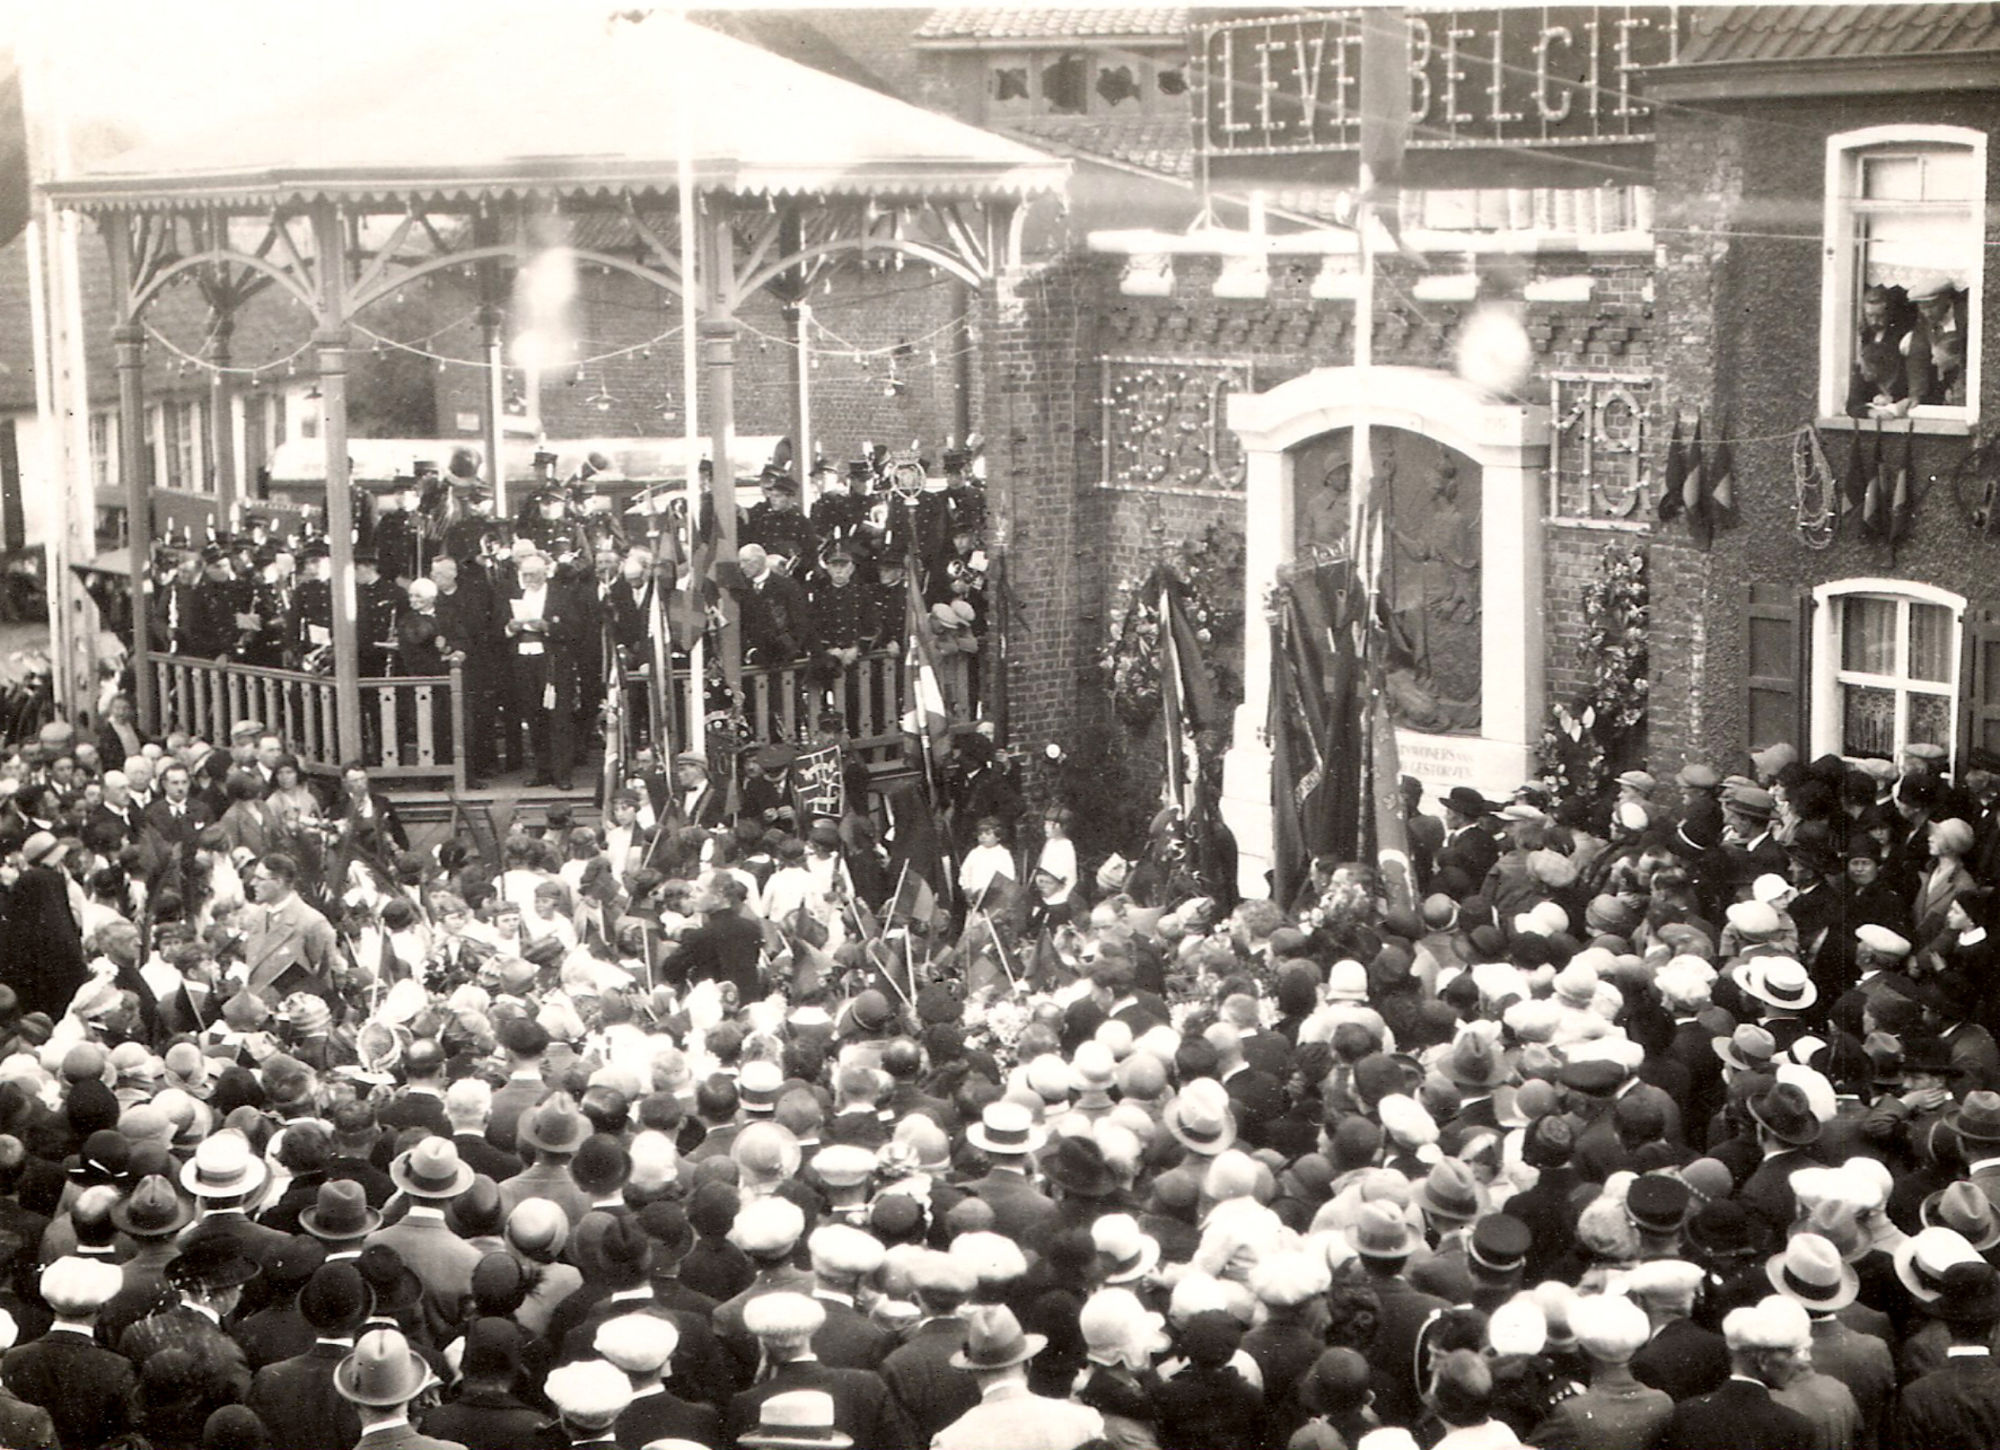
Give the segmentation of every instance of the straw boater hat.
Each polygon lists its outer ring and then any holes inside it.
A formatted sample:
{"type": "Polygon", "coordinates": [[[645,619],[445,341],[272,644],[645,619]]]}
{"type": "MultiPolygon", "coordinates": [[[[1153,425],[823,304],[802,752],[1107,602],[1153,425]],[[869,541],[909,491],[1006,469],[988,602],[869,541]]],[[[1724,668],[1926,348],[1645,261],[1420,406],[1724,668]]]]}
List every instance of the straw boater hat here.
{"type": "Polygon", "coordinates": [[[1003,1100],[989,1104],[984,1108],[980,1122],[973,1125],[966,1132],[967,1139],[983,1151],[1004,1156],[1024,1156],[1038,1151],[1047,1141],[1046,1129],[1035,1123],[1032,1113],[1021,1104],[1003,1100]]]}

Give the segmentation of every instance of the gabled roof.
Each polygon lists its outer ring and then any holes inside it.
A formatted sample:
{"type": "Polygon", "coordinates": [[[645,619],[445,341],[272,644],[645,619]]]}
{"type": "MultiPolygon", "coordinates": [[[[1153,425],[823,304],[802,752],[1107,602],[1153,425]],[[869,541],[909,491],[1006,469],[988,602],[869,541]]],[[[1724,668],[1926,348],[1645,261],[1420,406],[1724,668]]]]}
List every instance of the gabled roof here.
{"type": "Polygon", "coordinates": [[[1101,157],[1185,181],[1193,178],[1195,155],[1191,120],[1187,115],[1095,116],[1050,116],[1009,117],[1005,124],[1008,132],[1066,155],[1101,157]]]}
{"type": "Polygon", "coordinates": [[[1677,60],[1680,65],[1837,58],[1886,58],[1993,48],[2000,40],[2000,20],[1990,5],[1960,4],[1906,5],[1829,5],[1797,6],[1764,4],[1705,8],[1694,12],[1690,34],[1677,60]]]}
{"type": "Polygon", "coordinates": [[[294,98],[260,123],[238,123],[202,139],[140,147],[89,168],[50,190],[78,206],[166,206],[204,200],[270,205],[326,199],[384,201],[560,193],[569,195],[673,190],[682,107],[687,107],[697,185],[741,195],[1022,196],[1061,188],[1069,165],[1027,146],[908,104],[703,27],[666,17],[606,22],[585,11],[556,8],[494,11],[435,47],[388,55],[366,91],[294,98]]]}
{"type": "Polygon", "coordinates": [[[1981,4],[1887,5],[1807,5],[1749,4],[1702,7],[1692,12],[1688,37],[1674,63],[1647,72],[1646,92],[1663,100],[1717,100],[1890,91],[2000,89],[2000,10],[1981,4]]]}
{"type": "Polygon", "coordinates": [[[1188,26],[1187,7],[1157,6],[1056,8],[1050,9],[1012,6],[944,7],[937,9],[915,35],[919,43],[1015,41],[1053,42],[1111,38],[1136,39],[1181,39],[1188,26]]]}

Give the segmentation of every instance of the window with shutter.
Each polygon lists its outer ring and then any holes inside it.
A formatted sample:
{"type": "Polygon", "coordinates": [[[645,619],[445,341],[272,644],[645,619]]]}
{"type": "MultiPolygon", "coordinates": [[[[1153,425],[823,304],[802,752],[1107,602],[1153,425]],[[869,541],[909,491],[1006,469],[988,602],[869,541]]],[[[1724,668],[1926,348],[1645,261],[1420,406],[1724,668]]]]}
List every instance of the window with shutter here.
{"type": "Polygon", "coordinates": [[[2000,606],[1980,606],[1966,611],[1964,635],[1965,661],[1961,677],[1964,681],[1961,750],[1964,763],[1987,769],[2000,768],[2000,606]]]}
{"type": "Polygon", "coordinates": [[[1804,753],[1807,737],[1805,677],[1810,651],[1806,628],[1812,601],[1786,585],[1752,584],[1746,588],[1745,617],[1746,729],[1751,750],[1786,742],[1804,753]]]}

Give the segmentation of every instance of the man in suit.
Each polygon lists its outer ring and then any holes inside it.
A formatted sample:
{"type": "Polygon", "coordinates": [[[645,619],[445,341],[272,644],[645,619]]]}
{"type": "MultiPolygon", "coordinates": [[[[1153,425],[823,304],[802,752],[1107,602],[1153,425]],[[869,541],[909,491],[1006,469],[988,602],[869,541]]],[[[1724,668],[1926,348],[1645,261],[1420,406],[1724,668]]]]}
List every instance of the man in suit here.
{"type": "Polygon", "coordinates": [[[354,1348],[335,1368],[334,1385],[337,1393],[355,1407],[363,1429],[355,1450],[466,1450],[456,1442],[438,1440],[417,1432],[409,1422],[409,1404],[437,1380],[426,1361],[413,1350],[401,1331],[379,1327],[360,1336],[354,1348]]]}
{"type": "Polygon", "coordinates": [[[122,1277],[117,1265],[98,1259],[64,1256],[42,1270],[39,1281],[42,1297],[55,1317],[50,1329],[39,1338],[8,1350],[0,1365],[8,1389],[22,1400],[48,1410],[63,1446],[104,1445],[129,1429],[136,1384],[135,1365],[95,1342],[96,1316],[119,1289],[122,1277]]]}
{"type": "Polygon", "coordinates": [[[1773,1401],[1769,1386],[1780,1381],[1796,1354],[1787,1318],[1799,1315],[1798,1307],[1775,1295],[1757,1305],[1732,1311],[1723,1322],[1729,1362],[1726,1381],[1710,1392],[1692,1397],[1675,1396],[1677,1403],[1657,1443],[1680,1450],[1807,1450],[1816,1443],[1812,1425],[1804,1416],[1773,1401]]]}
{"type": "Polygon", "coordinates": [[[544,1386],[546,1394],[559,1413],[571,1450],[619,1450],[613,1427],[629,1407],[633,1397],[629,1380],[623,1372],[605,1361],[593,1359],[566,1364],[550,1372],[544,1386]]]}
{"type": "Polygon", "coordinates": [[[1453,787],[1441,800],[1445,824],[1444,841],[1435,851],[1435,873],[1442,888],[1446,871],[1455,871],[1463,883],[1456,888],[1455,899],[1462,899],[1478,890],[1500,857],[1500,846],[1486,825],[1493,808],[1476,790],[1466,786],[1453,787]]]}
{"type": "Polygon", "coordinates": [[[814,1230],[807,1242],[814,1279],[812,1295],[825,1312],[825,1324],[812,1340],[812,1351],[822,1363],[838,1368],[877,1370],[896,1339],[857,1307],[857,1296],[864,1282],[869,1282],[885,1260],[885,1247],[872,1235],[845,1224],[833,1223],[814,1230]]]}
{"type": "Polygon", "coordinates": [[[720,1420],[717,1411],[709,1405],[689,1402],[668,1391],[661,1379],[682,1338],[676,1322],[655,1313],[623,1313],[601,1323],[593,1334],[594,1353],[626,1374],[633,1394],[626,1409],[617,1418],[611,1430],[622,1450],[637,1450],[659,1439],[689,1440],[702,1445],[719,1445],[720,1420]]]}
{"type": "Polygon", "coordinates": [[[404,1263],[424,1283],[427,1318],[436,1326],[456,1325],[482,1253],[469,1240],[459,1237],[444,1221],[445,1204],[468,1190],[475,1176],[471,1167],[460,1160],[455,1144],[448,1137],[430,1136],[394,1159],[389,1172],[394,1185],[412,1204],[401,1221],[377,1230],[367,1238],[366,1245],[386,1244],[395,1249],[404,1263]]]}
{"type": "Polygon", "coordinates": [[[141,813],[131,800],[129,778],[120,770],[109,770],[101,777],[102,797],[85,820],[85,827],[94,827],[114,838],[119,846],[135,842],[143,825],[141,813]]]}
{"type": "Polygon", "coordinates": [[[1380,1304],[1375,1338],[1367,1351],[1376,1408],[1385,1423],[1412,1423],[1421,1407],[1414,1366],[1415,1350],[1421,1329],[1433,1312],[1450,1307],[1447,1301],[1414,1288],[1404,1272],[1411,1254],[1424,1245],[1422,1235],[1389,1204],[1366,1204],[1346,1234],[1364,1269],[1368,1287],[1374,1291],[1380,1304]]]}
{"type": "Polygon", "coordinates": [[[1990,1346],[1996,1323],[2000,1323],[2000,1279],[1991,1265],[1978,1260],[1953,1265],[1944,1272],[1941,1296],[1931,1309],[1948,1327],[1951,1344],[1945,1364],[1904,1387],[1897,1401],[1890,1440],[1899,1446],[1932,1450],[1983,1450],[2000,1443],[2000,1365],[1995,1364],[1990,1346]]]}
{"type": "Polygon", "coordinates": [[[539,1023],[528,1017],[513,1017],[501,1023],[495,1033],[507,1059],[508,1075],[500,1087],[492,1091],[484,1136],[498,1149],[511,1153],[516,1150],[518,1129],[522,1116],[549,1095],[550,1088],[543,1074],[543,1058],[551,1044],[548,1032],[539,1023]]]}
{"type": "Polygon", "coordinates": [[[248,924],[244,950],[249,990],[275,1002],[297,990],[332,998],[333,969],[338,953],[337,938],[326,918],[297,895],[298,864],[288,855],[271,852],[258,863],[249,880],[257,902],[244,914],[248,924]]]}
{"type": "MultiPolygon", "coordinates": [[[[453,1130],[445,1105],[447,1088],[445,1055],[435,1038],[421,1037],[412,1041],[404,1051],[402,1065],[405,1086],[377,1110],[377,1122],[393,1132],[412,1127],[420,1127],[440,1137],[452,1137],[453,1130]]],[[[474,1165],[474,1171],[485,1171],[474,1165]]]]}
{"type": "Polygon", "coordinates": [[[693,907],[703,918],[703,924],[683,937],[677,952],[664,963],[664,978],[679,990],[710,978],[734,984],[741,1002],[748,1003],[760,997],[761,961],[765,936],[758,922],[742,913],[749,891],[734,874],[717,873],[704,881],[693,907]]]}
{"type": "Polygon", "coordinates": [[[969,1265],[944,1253],[923,1254],[911,1269],[921,1320],[883,1361],[880,1372],[921,1443],[929,1444],[933,1436],[979,1404],[979,1392],[971,1377],[953,1366],[952,1360],[964,1349],[967,1323],[959,1313],[978,1285],[969,1265]]]}
{"type": "Polygon", "coordinates": [[[1696,1294],[1705,1276],[1700,1266],[1683,1260],[1651,1260],[1637,1265],[1628,1277],[1627,1295],[1647,1313],[1652,1330],[1649,1340],[1632,1358],[1632,1372],[1643,1383],[1666,1392],[1679,1402],[1717,1390],[1730,1375],[1730,1351],[1723,1337],[1702,1328],[1691,1320],[1696,1294]]]}
{"type": "Polygon", "coordinates": [[[516,1446],[523,1450],[567,1450],[568,1442],[557,1420],[520,1398],[524,1331],[511,1320],[485,1316],[470,1323],[464,1340],[459,1385],[449,1400],[425,1413],[420,1423],[424,1433],[470,1446],[516,1446]]]}
{"type": "Polygon", "coordinates": [[[1797,1202],[1790,1180],[1796,1170],[1816,1164],[1810,1149],[1818,1140],[1822,1129],[1801,1088],[1789,1083],[1777,1083],[1748,1102],[1748,1109],[1757,1126],[1757,1140],[1764,1159],[1737,1191],[1737,1198],[1747,1207],[1763,1215],[1773,1228],[1781,1233],[1793,1223],[1797,1202]]]}
{"type": "Polygon", "coordinates": [[[342,768],[342,790],[331,811],[331,819],[339,825],[344,837],[379,861],[390,862],[395,854],[409,851],[409,838],[391,800],[373,793],[366,765],[355,760],[342,768]]]}
{"type": "Polygon", "coordinates": [[[786,665],[802,657],[813,644],[810,617],[805,593],[796,581],[774,569],[764,548],[752,542],[740,548],[737,561],[743,581],[735,591],[740,612],[745,663],[768,665],[786,665]]]}
{"type": "Polygon", "coordinates": [[[1056,1400],[1032,1394],[1027,1383],[1027,1363],[1047,1345],[1046,1336],[1024,1334],[1013,1312],[1005,1306],[978,1306],[968,1314],[965,1348],[952,1359],[953,1366],[971,1373],[979,1389],[980,1403],[934,1437],[931,1450],[977,1450],[1004,1445],[1013,1450],[1070,1450],[1106,1435],[1101,1412],[1069,1400],[1056,1400]]]}
{"type": "Polygon", "coordinates": [[[985,1177],[963,1185],[967,1195],[984,1200],[994,1214],[993,1232],[1025,1244],[1057,1211],[1054,1201],[1035,1187],[1028,1176],[1032,1157],[1047,1143],[1046,1131],[1021,1104],[1004,1101],[987,1104],[979,1122],[967,1129],[966,1139],[986,1155],[992,1168],[985,1177]]]}
{"type": "Polygon", "coordinates": [[[299,1295],[299,1312],[316,1337],[310,1350],[257,1370],[246,1402],[265,1424],[273,1444],[304,1450],[348,1450],[361,1435],[360,1421],[353,1404],[334,1391],[334,1371],[354,1347],[354,1337],[367,1317],[370,1297],[364,1280],[352,1262],[327,1262],[318,1268],[299,1295]]]}
{"type": "MultiPolygon", "coordinates": [[[[548,559],[538,553],[527,553],[517,561],[516,582],[496,597],[495,628],[504,637],[509,663],[511,697],[516,720],[528,724],[534,771],[530,786],[570,789],[575,732],[564,727],[575,714],[580,611],[570,589],[550,579],[548,559]]],[[[506,755],[513,757],[519,743],[510,739],[506,755]]]]}
{"type": "MultiPolygon", "coordinates": [[[[761,1405],[772,1396],[798,1390],[819,1390],[833,1396],[835,1428],[852,1437],[853,1444],[879,1450],[914,1450],[919,1445],[914,1432],[879,1375],[863,1370],[834,1368],[819,1363],[810,1346],[826,1319],[820,1303],[799,1292],[762,1293],[743,1306],[743,1326],[755,1339],[769,1373],[753,1387],[732,1397],[724,1417],[724,1433],[731,1444],[759,1424],[761,1405]]],[[[1009,1439],[987,1443],[1022,1444],[1026,1442],[1009,1439]]]]}
{"type": "Polygon", "coordinates": [[[141,846],[152,856],[155,881],[162,870],[171,871],[177,883],[192,860],[198,835],[216,819],[205,804],[191,798],[191,777],[186,765],[171,760],[160,772],[160,796],[147,806],[142,817],[141,846]]]}
{"type": "Polygon", "coordinates": [[[722,825],[726,811],[726,795],[720,786],[711,781],[708,759],[698,752],[688,751],[676,755],[673,764],[673,788],[663,813],[669,823],[679,826],[693,825],[707,829],[722,825]]]}
{"type": "Polygon", "coordinates": [[[212,1383],[229,1386],[231,1399],[241,1400],[251,1385],[251,1373],[242,1348],[221,1327],[240,1302],[244,1285],[259,1274],[259,1264],[243,1253],[234,1238],[197,1224],[166,1272],[167,1283],[180,1296],[177,1303],[133,1324],[120,1336],[117,1351],[140,1368],[157,1351],[170,1346],[189,1350],[212,1383]]]}

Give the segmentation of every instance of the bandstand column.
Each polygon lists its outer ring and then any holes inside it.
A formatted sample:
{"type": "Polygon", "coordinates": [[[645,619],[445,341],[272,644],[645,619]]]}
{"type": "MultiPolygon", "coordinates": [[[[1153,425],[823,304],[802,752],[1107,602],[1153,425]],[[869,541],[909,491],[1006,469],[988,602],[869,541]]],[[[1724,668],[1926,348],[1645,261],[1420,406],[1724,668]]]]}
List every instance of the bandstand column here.
{"type": "Polygon", "coordinates": [[[235,390],[231,371],[234,319],[231,310],[217,308],[212,325],[210,392],[210,446],[215,478],[217,515],[234,532],[239,521],[240,490],[237,462],[234,404],[235,390]]]}
{"type": "Polygon", "coordinates": [[[481,413],[482,440],[486,455],[487,481],[492,491],[494,518],[508,517],[508,505],[503,444],[505,402],[504,398],[503,313],[499,307],[488,302],[479,309],[477,320],[480,329],[483,366],[481,413]]]}
{"type": "Polygon", "coordinates": [[[342,762],[362,757],[361,702],[359,690],[358,622],[353,570],[354,548],[354,521],[350,488],[347,401],[349,331],[344,327],[319,329],[314,338],[322,411],[321,432],[325,456],[326,510],[332,569],[332,625],[338,746],[342,762]]]}
{"type": "MultiPolygon", "coordinates": [[[[135,320],[114,329],[115,365],[118,385],[120,470],[125,491],[132,613],[132,661],[136,710],[147,730],[157,732],[167,723],[158,718],[158,703],[150,664],[151,568],[153,529],[149,483],[151,474],[145,425],[144,363],[145,333],[135,320]]],[[[106,228],[114,259],[124,250],[117,243],[125,236],[122,220],[106,228]]],[[[122,270],[114,260],[113,269],[119,296],[128,295],[122,270]]]]}

